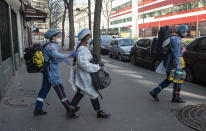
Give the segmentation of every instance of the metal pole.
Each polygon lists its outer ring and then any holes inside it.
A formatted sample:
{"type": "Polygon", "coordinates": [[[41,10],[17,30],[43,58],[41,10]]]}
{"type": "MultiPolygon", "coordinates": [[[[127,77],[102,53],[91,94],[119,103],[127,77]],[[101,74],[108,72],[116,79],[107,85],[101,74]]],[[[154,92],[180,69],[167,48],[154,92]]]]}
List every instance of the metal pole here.
{"type": "Polygon", "coordinates": [[[144,0],[143,1],[143,38],[145,36],[145,32],[144,25],[144,0]]]}
{"type": "Polygon", "coordinates": [[[197,18],[196,29],[196,37],[199,37],[199,31],[198,33],[199,29],[199,19],[197,14],[197,18]]]}
{"type": "Polygon", "coordinates": [[[11,8],[10,5],[8,9],[9,11],[9,29],[10,37],[11,51],[11,55],[12,65],[13,75],[15,75],[15,62],[14,49],[13,37],[12,24],[11,12],[11,8]]]}

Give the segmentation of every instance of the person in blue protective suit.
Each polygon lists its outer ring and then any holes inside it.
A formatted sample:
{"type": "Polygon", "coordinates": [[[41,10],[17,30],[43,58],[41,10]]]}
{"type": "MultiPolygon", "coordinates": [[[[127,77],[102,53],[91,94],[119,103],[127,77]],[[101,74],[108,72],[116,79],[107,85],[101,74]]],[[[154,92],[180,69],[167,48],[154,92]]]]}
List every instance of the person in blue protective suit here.
{"type": "Polygon", "coordinates": [[[72,58],[75,57],[76,53],[77,52],[73,52],[69,55],[67,54],[63,54],[58,51],[57,41],[59,40],[59,32],[55,30],[50,29],[44,34],[45,38],[50,40],[51,41],[47,44],[45,46],[43,50],[44,54],[45,61],[48,63],[43,72],[43,79],[42,86],[37,99],[35,109],[33,113],[35,116],[38,115],[45,115],[48,113],[44,111],[43,110],[43,102],[47,95],[49,91],[51,86],[53,87],[59,98],[65,108],[67,112],[67,116],[66,114],[67,118],[68,116],[72,118],[74,112],[79,110],[79,107],[74,107],[72,106],[67,98],[63,88],[58,68],[59,63],[63,61],[67,63],[69,63],[69,62],[68,58],[72,58]]]}
{"type": "Polygon", "coordinates": [[[187,34],[189,30],[188,26],[186,25],[180,25],[176,34],[173,34],[171,38],[170,37],[169,50],[170,50],[166,62],[167,78],[157,87],[148,93],[156,100],[154,101],[159,101],[158,95],[163,89],[167,87],[172,83],[173,83],[173,95],[172,102],[177,103],[182,103],[186,102],[182,99],[180,97],[181,85],[182,87],[183,80],[177,81],[174,80],[173,75],[178,72],[181,72],[185,65],[184,64],[184,60],[182,57],[182,38],[183,38],[188,35],[187,34]],[[175,70],[175,73],[174,72],[175,70]]]}

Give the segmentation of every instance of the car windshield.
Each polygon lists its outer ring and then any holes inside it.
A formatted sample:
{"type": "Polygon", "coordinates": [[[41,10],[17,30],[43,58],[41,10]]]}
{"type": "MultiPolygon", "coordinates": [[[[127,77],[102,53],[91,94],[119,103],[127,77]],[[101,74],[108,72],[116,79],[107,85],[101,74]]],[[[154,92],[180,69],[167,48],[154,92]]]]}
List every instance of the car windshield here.
{"type": "Polygon", "coordinates": [[[133,46],[133,45],[135,41],[134,39],[120,39],[122,40],[118,40],[118,45],[121,46],[133,46]]]}
{"type": "Polygon", "coordinates": [[[112,42],[112,37],[108,35],[104,35],[106,36],[101,36],[101,44],[106,45],[110,44],[111,40],[112,42]]]}

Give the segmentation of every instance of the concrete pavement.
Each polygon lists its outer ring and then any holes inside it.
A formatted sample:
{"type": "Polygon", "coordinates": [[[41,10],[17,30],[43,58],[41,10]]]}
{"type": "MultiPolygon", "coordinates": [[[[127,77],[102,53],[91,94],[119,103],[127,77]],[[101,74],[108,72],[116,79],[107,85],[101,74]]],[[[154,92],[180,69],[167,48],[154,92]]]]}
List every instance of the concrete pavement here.
{"type": "MultiPolygon", "coordinates": [[[[185,82],[183,88],[182,94],[184,99],[187,100],[187,104],[175,104],[171,103],[172,92],[172,88],[165,89],[160,95],[160,102],[154,102],[152,98],[147,93],[165,78],[164,77],[151,71],[125,63],[114,60],[104,57],[103,60],[107,62],[112,60],[114,63],[106,63],[106,68],[110,73],[113,80],[111,87],[102,91],[104,99],[101,102],[102,108],[106,111],[112,114],[111,118],[103,120],[96,118],[96,115],[92,108],[90,101],[88,97],[84,97],[80,104],[81,109],[78,114],[80,117],[74,120],[66,120],[65,115],[65,110],[58,99],[53,89],[51,89],[49,94],[45,101],[44,108],[49,113],[46,116],[34,117],[33,114],[34,105],[37,94],[41,86],[41,74],[28,74],[25,70],[25,65],[22,65],[20,70],[17,73],[15,77],[8,86],[9,86],[8,90],[4,99],[0,101],[0,130],[3,131],[167,131],[190,131],[191,129],[181,124],[176,118],[176,111],[187,105],[205,103],[206,97],[206,89],[205,87],[185,82]]],[[[60,66],[60,70],[64,87],[70,101],[74,95],[68,80],[70,68],[67,64],[63,63],[60,66]]]]}

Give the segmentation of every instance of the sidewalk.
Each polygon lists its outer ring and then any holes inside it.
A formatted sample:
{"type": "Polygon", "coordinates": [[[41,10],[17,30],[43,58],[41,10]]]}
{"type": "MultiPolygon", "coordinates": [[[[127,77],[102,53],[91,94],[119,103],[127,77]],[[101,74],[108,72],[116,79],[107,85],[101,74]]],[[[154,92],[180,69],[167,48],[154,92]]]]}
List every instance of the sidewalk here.
{"type": "MultiPolygon", "coordinates": [[[[80,117],[74,120],[66,120],[65,115],[65,110],[58,99],[56,94],[52,88],[51,89],[49,94],[45,101],[44,108],[49,114],[45,116],[34,117],[32,113],[33,113],[35,101],[39,90],[41,87],[42,74],[27,74],[25,65],[23,64],[13,80],[9,83],[9,88],[4,99],[0,101],[0,130],[3,131],[190,131],[191,129],[181,124],[176,118],[176,110],[180,109],[186,105],[204,103],[206,99],[205,95],[206,88],[188,83],[184,83],[183,96],[189,102],[185,104],[171,104],[171,88],[166,89],[160,96],[160,102],[158,103],[154,102],[148,94],[148,91],[157,85],[157,83],[165,78],[153,72],[137,67],[131,65],[127,63],[117,62],[110,63],[111,59],[104,59],[107,63],[105,64],[113,80],[111,88],[102,91],[104,98],[101,102],[104,109],[112,114],[111,118],[104,120],[96,118],[96,115],[92,108],[89,97],[84,97],[80,104],[81,109],[78,114],[80,117]]],[[[63,62],[60,66],[60,72],[63,79],[63,84],[67,95],[70,101],[74,94],[68,81],[70,67],[63,62]]]]}

